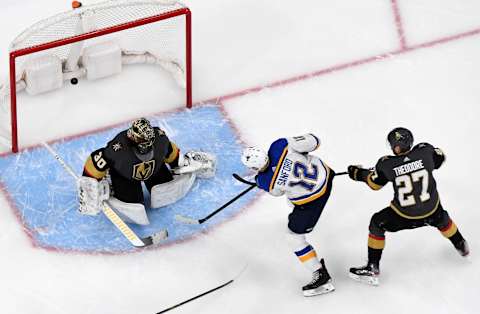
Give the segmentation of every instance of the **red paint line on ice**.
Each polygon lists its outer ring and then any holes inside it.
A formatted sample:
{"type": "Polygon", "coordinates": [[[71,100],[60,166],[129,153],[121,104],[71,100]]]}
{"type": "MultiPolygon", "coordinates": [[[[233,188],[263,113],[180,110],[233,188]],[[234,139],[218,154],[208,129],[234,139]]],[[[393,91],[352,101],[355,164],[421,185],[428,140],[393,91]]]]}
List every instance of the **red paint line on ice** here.
{"type": "MultiPolygon", "coordinates": [[[[282,87],[294,83],[352,68],[354,67],[388,59],[394,56],[422,49],[429,48],[442,44],[471,37],[480,34],[480,27],[469,31],[441,38],[427,42],[407,47],[406,45],[402,44],[400,49],[350,62],[340,64],[312,72],[272,82],[266,85],[262,85],[246,89],[233,93],[197,102],[193,105],[197,106],[210,103],[216,103],[220,107],[226,118],[234,128],[241,142],[243,142],[238,129],[226,113],[223,102],[250,94],[259,92],[264,89],[282,87]]],[[[28,230],[19,214],[20,212],[16,207],[10,195],[0,183],[0,191],[5,195],[10,206],[19,221],[26,231],[27,236],[34,247],[41,247],[49,251],[55,251],[86,254],[96,254],[117,255],[134,253],[136,251],[111,253],[105,252],[88,252],[73,250],[58,249],[50,247],[46,247],[37,242],[28,230]]],[[[127,123],[127,121],[108,126],[61,138],[48,141],[48,143],[53,143],[72,139],[106,130],[127,123]]],[[[153,247],[150,249],[164,247],[189,241],[203,234],[209,233],[211,229],[185,239],[174,241],[170,243],[153,247]]],[[[148,114],[148,116],[156,116],[184,110],[184,107],[180,107],[171,110],[148,114]]],[[[233,215],[234,217],[242,213],[256,201],[258,195],[242,210],[233,215]]],[[[31,149],[37,148],[40,144],[23,148],[19,153],[31,149]]],[[[5,153],[0,153],[0,158],[12,154],[10,151],[5,153]]],[[[401,40],[403,33],[403,28],[397,29],[401,40]]],[[[227,220],[218,225],[221,225],[229,220],[227,220]]],[[[396,3],[396,1],[392,0],[392,4],[396,3]]],[[[399,18],[399,24],[401,27],[401,22],[399,18]]]]}
{"type": "Polygon", "coordinates": [[[374,56],[336,65],[313,72],[292,77],[277,81],[264,85],[249,88],[236,92],[194,103],[194,105],[202,105],[208,103],[219,103],[241,97],[249,94],[256,93],[269,88],[275,88],[310,79],[344,70],[371,63],[385,60],[395,56],[422,49],[429,48],[442,44],[463,39],[470,37],[475,36],[480,34],[480,27],[469,31],[441,38],[427,42],[399,49],[374,56]]]}
{"type": "Polygon", "coordinates": [[[406,48],[404,52],[432,47],[437,45],[446,43],[459,40],[478,35],[480,34],[480,28],[477,28],[472,30],[457,34],[441,38],[427,42],[411,46],[406,48]]]}
{"type": "Polygon", "coordinates": [[[396,29],[400,44],[400,49],[402,50],[406,48],[407,47],[405,34],[404,32],[402,20],[401,15],[399,9],[397,0],[391,0],[391,5],[395,21],[396,29]]]}

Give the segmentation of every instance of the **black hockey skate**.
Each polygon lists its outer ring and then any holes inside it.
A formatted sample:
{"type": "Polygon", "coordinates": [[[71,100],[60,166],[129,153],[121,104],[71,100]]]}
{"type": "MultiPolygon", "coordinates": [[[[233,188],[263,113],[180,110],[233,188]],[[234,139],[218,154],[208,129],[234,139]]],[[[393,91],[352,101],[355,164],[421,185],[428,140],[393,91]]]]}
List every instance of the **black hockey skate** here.
{"type": "Polygon", "coordinates": [[[368,263],[366,266],[354,268],[354,267],[350,268],[349,275],[354,280],[372,285],[378,285],[379,283],[378,274],[379,276],[379,267],[373,263],[368,263]]]}
{"type": "Polygon", "coordinates": [[[323,258],[320,262],[322,267],[317,270],[313,273],[313,278],[311,282],[302,288],[304,296],[308,297],[309,296],[313,296],[323,294],[330,292],[334,290],[334,286],[331,282],[331,278],[325,266],[323,258]]]}
{"type": "Polygon", "coordinates": [[[464,257],[466,257],[468,256],[470,252],[468,244],[466,240],[464,239],[458,243],[455,247],[460,255],[464,257]]]}

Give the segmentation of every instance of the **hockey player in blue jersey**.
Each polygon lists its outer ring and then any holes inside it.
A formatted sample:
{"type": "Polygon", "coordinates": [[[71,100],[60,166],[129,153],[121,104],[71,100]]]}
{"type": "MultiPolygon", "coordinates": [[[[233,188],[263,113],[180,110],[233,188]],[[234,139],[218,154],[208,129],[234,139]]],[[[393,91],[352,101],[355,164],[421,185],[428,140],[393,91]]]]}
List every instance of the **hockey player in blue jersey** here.
{"type": "Polygon", "coordinates": [[[249,147],[242,153],[242,161],[244,165],[257,172],[256,181],[258,187],[274,196],[286,195],[294,210],[288,215],[288,239],[294,252],[298,258],[313,274],[313,280],[302,288],[304,296],[312,296],[329,292],[334,290],[330,276],[325,266],[324,259],[318,259],[315,249],[307,242],[306,235],[313,230],[326,204],[331,192],[334,172],[316,156],[309,154],[320,146],[320,141],[314,134],[305,134],[305,135],[288,138],[280,138],[271,144],[268,153],[257,147],[249,147]]]}

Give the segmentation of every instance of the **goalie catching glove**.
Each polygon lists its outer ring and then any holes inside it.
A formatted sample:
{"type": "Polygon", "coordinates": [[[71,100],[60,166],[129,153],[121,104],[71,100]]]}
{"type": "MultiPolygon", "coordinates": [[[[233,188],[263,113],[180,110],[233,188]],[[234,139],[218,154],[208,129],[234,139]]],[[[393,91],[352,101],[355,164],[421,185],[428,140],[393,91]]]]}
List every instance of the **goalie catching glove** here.
{"type": "Polygon", "coordinates": [[[103,207],[102,203],[107,200],[110,196],[110,189],[108,181],[106,179],[99,181],[95,179],[90,177],[83,176],[78,179],[78,188],[79,210],[80,213],[86,215],[97,215],[101,211],[103,207]]]}
{"type": "Polygon", "coordinates": [[[214,176],[216,171],[216,160],[215,156],[209,153],[196,151],[189,151],[184,156],[180,156],[178,161],[179,167],[172,169],[172,173],[176,174],[195,173],[198,178],[210,178],[214,176]]]}

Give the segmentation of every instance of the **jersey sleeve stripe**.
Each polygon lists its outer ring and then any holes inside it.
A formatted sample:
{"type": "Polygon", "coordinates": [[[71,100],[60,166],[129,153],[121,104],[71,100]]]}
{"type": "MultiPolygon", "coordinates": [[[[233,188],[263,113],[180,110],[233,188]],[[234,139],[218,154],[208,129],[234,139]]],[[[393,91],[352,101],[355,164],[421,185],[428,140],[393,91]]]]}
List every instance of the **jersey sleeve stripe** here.
{"type": "Polygon", "coordinates": [[[302,205],[309,202],[313,201],[323,196],[327,190],[328,183],[330,179],[331,173],[331,171],[329,167],[323,164],[323,162],[322,162],[327,174],[324,182],[322,186],[314,192],[310,194],[306,195],[296,198],[290,198],[290,200],[293,204],[298,205],[302,205]]]}
{"type": "Polygon", "coordinates": [[[269,190],[270,192],[273,188],[275,184],[279,171],[282,166],[285,157],[286,157],[288,150],[288,146],[286,146],[283,151],[281,156],[278,162],[273,176],[269,186],[269,190]]]}
{"type": "Polygon", "coordinates": [[[85,164],[84,168],[84,172],[91,177],[98,179],[99,179],[103,178],[106,174],[106,171],[100,171],[95,168],[92,158],[89,156],[85,164]]]}
{"type": "Polygon", "coordinates": [[[174,142],[170,142],[170,143],[172,150],[170,154],[166,157],[164,161],[167,163],[171,163],[177,158],[179,154],[179,150],[175,143],[174,142]]]}

